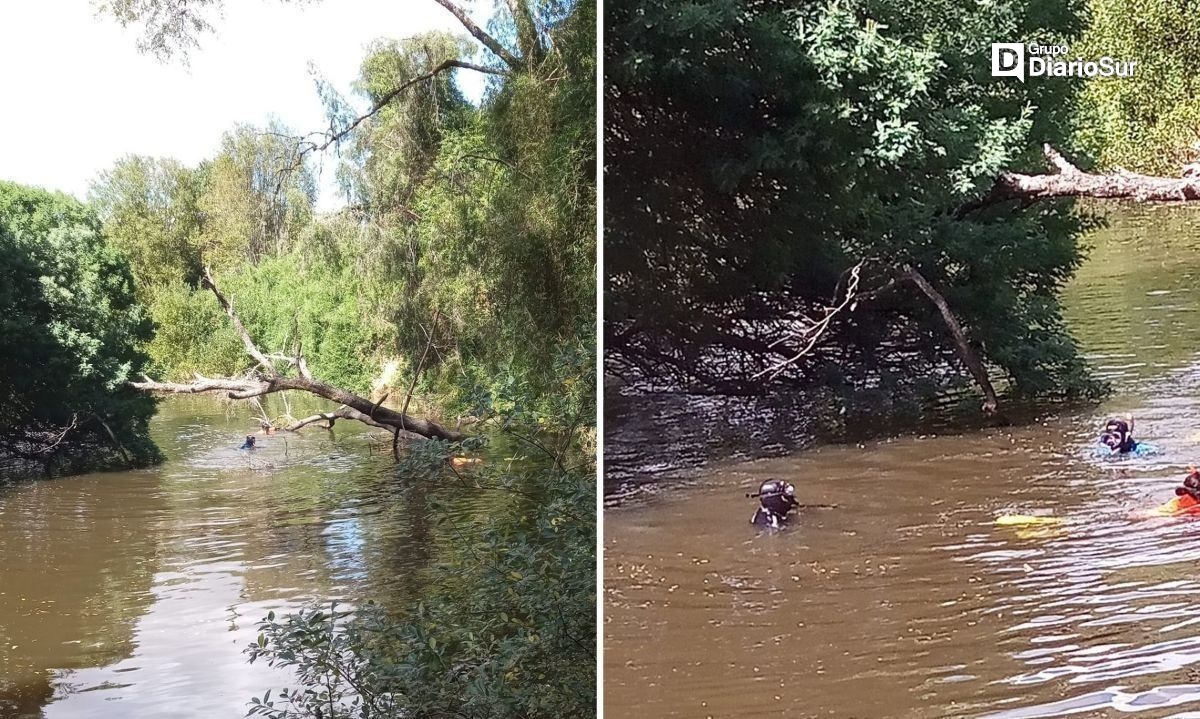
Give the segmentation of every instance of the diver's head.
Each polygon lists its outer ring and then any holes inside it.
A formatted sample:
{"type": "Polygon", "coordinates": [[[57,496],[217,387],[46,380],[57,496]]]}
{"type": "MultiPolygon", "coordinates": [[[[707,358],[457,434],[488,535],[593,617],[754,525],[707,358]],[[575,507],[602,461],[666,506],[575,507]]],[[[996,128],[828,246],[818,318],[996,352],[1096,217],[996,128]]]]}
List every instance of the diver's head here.
{"type": "Polygon", "coordinates": [[[764,509],[777,515],[784,516],[798,505],[795,496],[795,489],[792,484],[779,480],[767,480],[761,484],[757,496],[760,500],[760,504],[764,509]]]}
{"type": "Polygon", "coordinates": [[[255,446],[256,439],[254,435],[246,435],[244,445],[246,447],[251,447],[255,446]]]}
{"type": "Polygon", "coordinates": [[[1188,476],[1184,479],[1183,486],[1175,488],[1175,494],[1178,496],[1190,495],[1193,499],[1200,500],[1200,471],[1194,467],[1190,467],[1188,476]]]}
{"type": "Polygon", "coordinates": [[[1119,451],[1123,443],[1124,439],[1121,435],[1115,432],[1107,431],[1100,438],[1101,443],[1114,452],[1119,451]]]}
{"type": "Polygon", "coordinates": [[[1113,418],[1106,421],[1105,430],[1104,428],[1105,433],[1115,433],[1121,435],[1126,435],[1130,433],[1129,423],[1125,420],[1117,418],[1113,418]]]}

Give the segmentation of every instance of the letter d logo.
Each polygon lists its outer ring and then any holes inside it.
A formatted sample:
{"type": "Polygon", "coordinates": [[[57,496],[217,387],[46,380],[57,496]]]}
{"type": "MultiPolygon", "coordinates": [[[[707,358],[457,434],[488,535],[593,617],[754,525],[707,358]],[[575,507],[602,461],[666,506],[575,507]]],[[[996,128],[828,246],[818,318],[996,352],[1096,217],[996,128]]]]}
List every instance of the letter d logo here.
{"type": "Polygon", "coordinates": [[[991,43],[991,72],[993,77],[1015,77],[1024,82],[1025,78],[1024,45],[1020,43],[991,43]]]}

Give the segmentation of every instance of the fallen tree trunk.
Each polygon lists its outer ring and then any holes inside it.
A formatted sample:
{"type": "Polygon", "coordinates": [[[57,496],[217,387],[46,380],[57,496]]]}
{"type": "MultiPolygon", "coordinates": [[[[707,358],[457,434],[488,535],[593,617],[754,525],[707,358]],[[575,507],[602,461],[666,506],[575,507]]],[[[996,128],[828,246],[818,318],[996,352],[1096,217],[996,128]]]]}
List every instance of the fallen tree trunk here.
{"type": "Polygon", "coordinates": [[[1102,175],[1083,172],[1048,144],[1043,146],[1043,152],[1055,173],[1034,175],[1009,172],[1002,173],[988,193],[957,208],[953,214],[960,219],[979,209],[1009,200],[1033,201],[1054,198],[1130,199],[1140,202],[1173,202],[1200,200],[1200,175],[1193,175],[1188,167],[1188,174],[1178,178],[1145,175],[1124,170],[1102,175]]]}
{"type": "Polygon", "coordinates": [[[453,441],[461,440],[465,435],[428,420],[407,415],[385,407],[378,407],[370,400],[317,380],[300,377],[251,378],[239,379],[221,378],[217,379],[198,377],[196,382],[188,384],[157,382],[147,378],[140,382],[130,382],[131,386],[140,390],[163,393],[188,394],[225,391],[230,399],[248,399],[287,390],[307,392],[341,404],[345,407],[332,413],[325,413],[283,428],[293,431],[313,422],[330,418],[323,415],[331,414],[389,430],[410,431],[428,438],[438,438],[453,441]]]}
{"type": "Polygon", "coordinates": [[[230,303],[218,289],[207,268],[202,281],[214,294],[242,340],[248,354],[257,361],[259,368],[257,375],[244,378],[208,378],[198,375],[193,383],[158,382],[146,377],[142,382],[129,382],[130,386],[143,391],[173,394],[192,394],[223,391],[230,399],[250,399],[288,390],[304,391],[343,405],[340,409],[294,422],[283,429],[293,431],[323,419],[331,424],[337,418],[351,419],[393,432],[397,437],[402,430],[426,437],[457,441],[466,435],[428,420],[386,408],[366,398],[321,381],[313,377],[298,346],[294,356],[264,354],[256,345],[230,303]],[[274,360],[283,361],[298,370],[299,377],[284,376],[275,366],[274,360]]]}

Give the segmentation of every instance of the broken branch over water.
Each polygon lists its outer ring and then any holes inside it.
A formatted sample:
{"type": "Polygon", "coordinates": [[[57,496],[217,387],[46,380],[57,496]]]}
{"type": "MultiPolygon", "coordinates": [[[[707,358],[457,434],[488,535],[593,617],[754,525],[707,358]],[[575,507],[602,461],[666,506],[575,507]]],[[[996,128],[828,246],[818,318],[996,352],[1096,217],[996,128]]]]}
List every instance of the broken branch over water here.
{"type": "Polygon", "coordinates": [[[368,399],[314,378],[298,347],[295,356],[268,355],[259,349],[227,298],[221,293],[207,268],[202,281],[214,294],[239,335],[248,354],[258,362],[259,367],[254,375],[241,378],[208,378],[197,374],[195,381],[188,383],[159,382],[146,377],[142,382],[129,382],[130,386],[145,391],[173,394],[193,394],[224,391],[230,399],[249,399],[287,390],[303,391],[339,403],[342,407],[330,413],[323,413],[288,425],[285,430],[293,431],[323,419],[331,426],[334,420],[340,418],[351,419],[398,434],[404,430],[426,437],[457,441],[463,439],[464,435],[434,422],[383,407],[368,399]],[[280,373],[271,357],[278,357],[297,369],[300,376],[290,377],[280,373]]]}

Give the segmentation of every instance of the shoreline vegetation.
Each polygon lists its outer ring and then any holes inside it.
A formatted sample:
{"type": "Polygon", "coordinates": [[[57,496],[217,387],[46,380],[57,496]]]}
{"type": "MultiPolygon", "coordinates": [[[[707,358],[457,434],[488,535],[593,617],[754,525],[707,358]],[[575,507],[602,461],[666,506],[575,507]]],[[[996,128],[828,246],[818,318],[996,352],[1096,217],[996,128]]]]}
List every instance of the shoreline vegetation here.
{"type": "Polygon", "coordinates": [[[1200,140],[1194,121],[1195,78],[1184,69],[1200,48],[1195,21],[1165,2],[1134,8],[1113,1],[1038,3],[1016,0],[969,8],[949,1],[917,6],[905,0],[876,0],[808,5],[702,2],[682,7],[659,0],[627,0],[609,4],[605,59],[606,127],[606,183],[605,377],[628,392],[675,392],[704,397],[794,397],[790,411],[813,424],[845,427],[851,420],[912,429],[930,420],[929,406],[947,397],[972,397],[976,413],[1002,423],[1032,407],[1096,401],[1111,390],[1086,364],[1062,316],[1059,296],[1086,256],[1080,237],[1103,222],[1102,214],[1077,201],[1167,203],[1200,200],[1200,140]],[[990,77],[989,43],[998,40],[1066,45],[1088,57],[1109,56],[1139,61],[1135,77],[1079,79],[990,77]],[[668,167],[672,183],[658,181],[668,167]]]}
{"type": "MultiPolygon", "coordinates": [[[[202,392],[256,403],[266,432],[355,420],[390,433],[397,482],[459,482],[472,491],[512,493],[514,510],[493,517],[479,539],[437,558],[428,593],[412,603],[352,598],[353,614],[320,603],[291,617],[269,617],[247,659],[295,668],[296,684],[287,693],[255,697],[249,713],[281,718],[395,716],[548,717],[589,715],[595,708],[595,80],[595,6],[574,0],[499,3],[484,28],[453,0],[433,0],[454,17],[462,30],[378,41],[367,48],[354,89],[369,109],[363,114],[321,79],[316,88],[330,115],[329,130],[239,126],[224,134],[217,154],[193,166],[165,157],[126,156],[95,180],[87,200],[0,182],[0,330],[21,340],[0,346],[0,456],[34,463],[46,476],[142,466],[164,460],[147,433],[157,394],[202,392]],[[478,448],[492,431],[512,436],[534,461],[460,471],[449,459],[478,448]],[[317,212],[315,157],[334,151],[345,208],[317,212]],[[289,401],[260,403],[265,395],[298,390],[329,399],[333,406],[312,416],[292,417],[289,401]],[[477,105],[455,85],[453,72],[481,73],[488,83],[477,105]],[[410,433],[430,438],[400,445],[410,433]]],[[[99,2],[100,15],[141,30],[140,48],[169,63],[200,49],[199,37],[219,30],[220,1],[183,2],[99,2]]],[[[436,522],[455,522],[442,508],[436,522]]]]}

